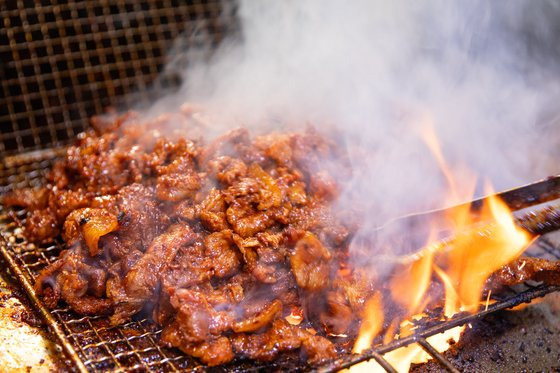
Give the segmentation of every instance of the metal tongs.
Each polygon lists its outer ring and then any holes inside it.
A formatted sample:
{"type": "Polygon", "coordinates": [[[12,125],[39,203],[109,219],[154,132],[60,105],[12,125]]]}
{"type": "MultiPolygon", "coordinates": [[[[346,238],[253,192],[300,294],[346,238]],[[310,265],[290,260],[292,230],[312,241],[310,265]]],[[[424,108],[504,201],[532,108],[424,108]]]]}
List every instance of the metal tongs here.
{"type": "MultiPolygon", "coordinates": [[[[469,209],[475,220],[478,213],[491,196],[486,196],[462,204],[440,209],[432,210],[401,216],[393,219],[369,232],[372,239],[383,245],[389,245],[394,248],[399,247],[403,254],[411,253],[424,245],[429,232],[436,225],[439,231],[438,238],[442,239],[447,236],[447,229],[451,227],[449,216],[453,215],[454,210],[459,211],[469,209]]],[[[514,212],[555,200],[560,198],[560,175],[556,175],[529,184],[504,191],[491,195],[498,197],[514,212]]]]}

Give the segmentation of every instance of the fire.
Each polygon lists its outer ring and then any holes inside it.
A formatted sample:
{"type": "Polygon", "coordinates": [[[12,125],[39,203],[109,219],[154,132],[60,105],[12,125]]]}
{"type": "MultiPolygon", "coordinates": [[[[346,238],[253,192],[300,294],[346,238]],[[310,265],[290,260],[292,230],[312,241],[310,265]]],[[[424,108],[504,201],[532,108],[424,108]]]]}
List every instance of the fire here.
{"type": "MultiPolygon", "coordinates": [[[[475,219],[472,214],[468,205],[448,210],[447,221],[451,226],[450,239],[444,243],[434,240],[441,228],[434,225],[426,246],[408,260],[408,264],[400,267],[394,275],[389,285],[392,300],[404,309],[406,316],[392,321],[383,339],[384,343],[413,334],[415,328],[410,320],[421,318],[421,312],[430,303],[443,301],[443,319],[452,317],[459,312],[476,312],[481,306],[486,308],[491,304],[490,293],[481,300],[485,283],[492,273],[519,256],[533,240],[530,234],[516,226],[512,215],[506,204],[493,194],[492,188],[487,187],[486,191],[489,195],[475,219]],[[445,300],[429,299],[428,290],[434,281],[438,281],[445,290],[445,300]]],[[[464,170],[448,167],[433,127],[427,126],[421,134],[433,154],[448,184],[449,192],[443,201],[447,204],[457,204],[465,200],[472,199],[476,180],[474,176],[464,170]]],[[[370,348],[373,341],[381,332],[384,317],[382,299],[377,292],[366,304],[364,316],[358,337],[354,346],[353,352],[358,353],[370,348]]],[[[417,344],[412,344],[384,354],[384,358],[400,372],[407,372],[412,364],[426,362],[431,356],[417,344]]],[[[452,328],[444,333],[426,339],[439,353],[449,349],[451,339],[457,342],[465,326],[452,328]]],[[[372,360],[359,364],[351,369],[384,372],[383,368],[372,360]]]]}
{"type": "Polygon", "coordinates": [[[391,291],[392,297],[412,314],[419,312],[426,305],[422,303],[423,297],[431,281],[431,268],[433,260],[433,251],[428,248],[416,260],[412,262],[404,272],[397,277],[394,277],[391,283],[391,291]]]}
{"type": "Polygon", "coordinates": [[[353,350],[354,353],[359,353],[370,347],[374,338],[378,335],[382,328],[384,316],[382,305],[381,293],[377,292],[365,303],[364,311],[360,328],[359,335],[355,343],[353,350]]]}
{"type": "Polygon", "coordinates": [[[477,227],[460,232],[456,235],[447,252],[444,259],[447,268],[446,272],[449,276],[458,295],[458,301],[465,310],[474,311],[478,309],[480,298],[485,282],[490,275],[504,265],[521,255],[531,241],[531,236],[525,231],[516,226],[510,212],[505,203],[495,197],[489,197],[481,212],[483,220],[492,219],[492,223],[487,224],[482,231],[477,227]]]}

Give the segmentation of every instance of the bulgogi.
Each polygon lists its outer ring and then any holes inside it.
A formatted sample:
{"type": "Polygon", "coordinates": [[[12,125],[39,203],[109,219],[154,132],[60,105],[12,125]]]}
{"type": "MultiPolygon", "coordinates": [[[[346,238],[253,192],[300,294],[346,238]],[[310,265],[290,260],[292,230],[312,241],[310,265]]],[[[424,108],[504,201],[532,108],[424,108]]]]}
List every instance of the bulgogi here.
{"type": "MultiPolygon", "coordinates": [[[[43,270],[36,281],[35,290],[52,309],[63,299],[77,313],[88,315],[108,314],[113,325],[122,324],[139,312],[147,313],[162,327],[161,342],[177,348],[211,366],[226,363],[237,357],[270,361],[283,351],[300,350],[303,358],[312,364],[335,358],[338,349],[331,340],[341,335],[355,336],[366,302],[380,286],[371,271],[348,265],[349,243],[357,228],[354,221],[338,211],[334,203],[348,177],[334,172],[350,172],[345,155],[336,144],[310,129],[302,133],[275,133],[252,138],[246,129],[236,129],[207,143],[198,135],[197,120],[190,111],[148,121],[140,121],[140,116],[132,112],[119,116],[92,118],[92,130],[82,134],[62,159],[56,162],[49,174],[45,188],[18,190],[4,197],[3,204],[26,207],[25,235],[31,242],[49,242],[61,235],[67,247],[56,261],[43,270]],[[330,167],[326,159],[340,161],[339,167],[330,167]]],[[[504,267],[488,281],[495,283],[514,284],[529,278],[558,282],[559,265],[548,262],[537,262],[527,258],[524,273],[516,270],[517,262],[504,267]]]]}
{"type": "MultiPolygon", "coordinates": [[[[330,215],[330,202],[338,193],[335,177],[322,167],[321,160],[330,157],[341,158],[335,145],[311,130],[297,134],[271,134],[251,139],[247,129],[236,129],[206,144],[200,138],[190,137],[184,126],[163,132],[161,119],[141,123],[137,115],[131,112],[126,115],[92,119],[92,129],[80,135],[76,144],[51,168],[45,188],[15,191],[3,199],[4,204],[24,207],[29,211],[24,228],[27,239],[37,243],[48,242],[61,235],[67,247],[55,262],[43,270],[37,279],[35,289],[50,308],[62,300],[80,314],[107,314],[114,325],[124,323],[140,311],[151,312],[152,318],[163,327],[161,342],[176,347],[210,365],[222,364],[238,356],[269,361],[282,351],[299,349],[310,363],[335,357],[335,347],[324,335],[330,331],[341,332],[356,320],[368,291],[352,292],[351,288],[366,283],[359,275],[337,276],[347,251],[349,228],[330,215]],[[325,300],[337,300],[330,306],[314,307],[314,303],[325,300]],[[290,323],[284,318],[293,313],[298,321],[290,323]],[[304,318],[319,322],[294,325],[304,318]]],[[[189,113],[167,118],[167,122],[194,121],[189,113]]]]}

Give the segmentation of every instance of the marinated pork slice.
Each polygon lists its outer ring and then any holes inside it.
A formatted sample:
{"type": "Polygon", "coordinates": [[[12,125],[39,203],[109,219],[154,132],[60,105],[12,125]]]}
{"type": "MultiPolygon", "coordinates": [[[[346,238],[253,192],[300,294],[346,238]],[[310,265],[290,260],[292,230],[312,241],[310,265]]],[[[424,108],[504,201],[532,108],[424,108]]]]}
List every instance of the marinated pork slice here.
{"type": "Polygon", "coordinates": [[[16,206],[25,208],[31,210],[43,209],[47,207],[49,192],[47,188],[26,188],[24,189],[19,189],[15,190],[10,193],[6,194],[2,199],[2,203],[6,206],[16,206]]]}
{"type": "Polygon", "coordinates": [[[309,333],[309,332],[298,327],[290,324],[283,319],[278,319],[274,321],[269,329],[263,333],[257,334],[236,334],[231,337],[233,348],[236,353],[256,360],[269,361],[277,357],[279,353],[296,349],[302,348],[302,352],[307,355],[307,360],[312,364],[321,362],[332,359],[336,356],[336,350],[332,342],[323,337],[309,333]]]}
{"type": "Polygon", "coordinates": [[[124,322],[141,310],[145,303],[153,297],[156,292],[161,280],[163,274],[174,258],[180,248],[190,243],[197,237],[189,226],[185,224],[178,223],[171,226],[162,234],[154,239],[144,255],[135,264],[122,280],[122,292],[115,292],[113,300],[115,307],[115,312],[111,319],[112,324],[119,324],[124,322]]]}

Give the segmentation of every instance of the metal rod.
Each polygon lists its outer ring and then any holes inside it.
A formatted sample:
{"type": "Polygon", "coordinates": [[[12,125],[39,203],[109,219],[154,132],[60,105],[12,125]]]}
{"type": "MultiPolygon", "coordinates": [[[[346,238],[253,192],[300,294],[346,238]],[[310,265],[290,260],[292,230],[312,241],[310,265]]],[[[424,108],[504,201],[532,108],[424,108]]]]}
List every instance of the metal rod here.
{"type": "Polygon", "coordinates": [[[87,373],[88,371],[81,359],[72,345],[69,341],[57,322],[49,311],[37,297],[29,279],[25,275],[12,256],[8,251],[6,242],[4,238],[0,237],[2,242],[0,246],[0,251],[11,272],[17,279],[25,291],[32,304],[46,323],[50,329],[56,336],[60,342],[65,353],[72,361],[75,365],[76,369],[81,373],[87,373]]]}
{"type": "Polygon", "coordinates": [[[374,351],[372,351],[372,355],[373,357],[379,365],[380,365],[389,373],[397,373],[397,372],[384,358],[384,357],[374,351]]]}
{"type": "Polygon", "coordinates": [[[555,204],[555,205],[545,207],[528,213],[515,219],[516,225],[536,235],[541,235],[560,229],[560,205],[555,204]]]}
{"type": "Polygon", "coordinates": [[[366,351],[363,355],[353,355],[358,357],[357,359],[339,364],[328,364],[318,368],[315,372],[322,373],[332,373],[337,372],[342,369],[348,368],[357,364],[367,361],[371,360],[375,360],[386,372],[393,373],[398,373],[384,357],[380,354],[374,350],[371,349],[366,351]]]}
{"type": "Polygon", "coordinates": [[[515,211],[552,201],[560,198],[560,175],[558,175],[526,185],[494,194],[489,196],[485,196],[465,203],[444,208],[416,213],[394,218],[383,225],[377,228],[377,230],[384,230],[394,225],[401,226],[405,224],[413,225],[427,220],[432,221],[436,221],[444,219],[455,211],[462,211],[469,210],[474,213],[480,210],[483,205],[492,197],[497,197],[504,201],[510,210],[515,211]]]}
{"type": "Polygon", "coordinates": [[[56,157],[62,156],[66,151],[66,147],[54,148],[56,149],[51,148],[39,150],[37,150],[10,156],[6,156],[3,160],[4,165],[6,168],[15,167],[19,165],[33,162],[42,161],[46,159],[52,159],[56,157]]]}
{"type": "Polygon", "coordinates": [[[418,338],[417,343],[427,352],[433,357],[438,360],[438,362],[446,368],[449,372],[454,373],[460,373],[460,371],[453,366],[450,362],[429,343],[428,343],[426,339],[422,338],[418,338]]]}

